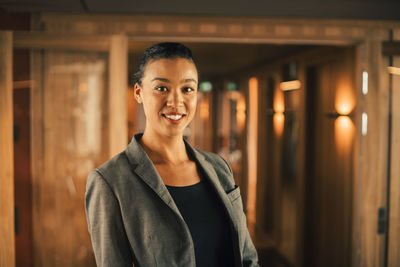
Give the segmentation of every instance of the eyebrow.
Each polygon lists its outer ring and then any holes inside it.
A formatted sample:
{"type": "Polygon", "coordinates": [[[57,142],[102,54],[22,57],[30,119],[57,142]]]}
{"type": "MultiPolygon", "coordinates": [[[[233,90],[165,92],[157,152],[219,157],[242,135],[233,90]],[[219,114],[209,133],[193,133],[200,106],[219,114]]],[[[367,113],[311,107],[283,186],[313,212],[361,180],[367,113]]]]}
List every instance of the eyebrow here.
{"type": "MultiPolygon", "coordinates": [[[[155,79],[154,77],[151,81],[153,82],[154,81],[160,81],[170,83],[170,82],[171,81],[166,78],[155,77],[155,79]]],[[[189,79],[184,79],[179,82],[185,83],[192,82],[197,84],[197,81],[196,80],[192,78],[187,78],[189,79]]]]}

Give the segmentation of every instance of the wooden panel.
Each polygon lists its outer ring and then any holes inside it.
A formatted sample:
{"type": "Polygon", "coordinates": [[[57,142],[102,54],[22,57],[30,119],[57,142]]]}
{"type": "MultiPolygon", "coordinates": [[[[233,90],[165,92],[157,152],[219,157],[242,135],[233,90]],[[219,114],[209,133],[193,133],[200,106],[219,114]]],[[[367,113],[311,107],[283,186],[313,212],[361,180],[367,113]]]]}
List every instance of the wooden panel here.
{"type": "Polygon", "coordinates": [[[251,234],[254,235],[254,229],[256,221],[256,205],[257,183],[257,174],[258,164],[257,160],[258,156],[258,150],[257,146],[258,142],[258,115],[259,107],[258,103],[259,87],[258,80],[255,76],[249,79],[248,88],[248,115],[247,138],[247,146],[248,175],[247,215],[248,227],[251,234]]]}
{"type": "Polygon", "coordinates": [[[388,95],[387,72],[385,68],[385,63],[382,58],[382,44],[378,36],[380,32],[371,33],[371,39],[366,42],[361,59],[362,64],[361,68],[367,71],[369,75],[368,82],[368,94],[360,97],[360,112],[365,112],[368,116],[368,130],[365,136],[360,136],[357,184],[359,188],[358,195],[358,201],[355,205],[359,210],[359,225],[357,231],[359,242],[357,265],[364,266],[383,266],[385,258],[385,234],[377,234],[378,224],[378,209],[386,206],[387,172],[388,124],[388,95]]]}
{"type": "Polygon", "coordinates": [[[275,18],[218,17],[212,16],[195,16],[137,15],[96,15],[58,14],[42,14],[38,19],[38,24],[43,23],[47,32],[51,33],[102,34],[125,34],[134,40],[149,40],[160,41],[173,40],[177,41],[222,42],[257,43],[296,43],[345,44],[354,43],[366,38],[371,30],[399,26],[398,22],[354,20],[313,19],[275,18]]]}
{"type": "Polygon", "coordinates": [[[89,171],[103,162],[109,157],[107,136],[108,126],[105,106],[107,106],[106,78],[107,74],[107,55],[94,53],[66,53],[45,51],[44,53],[34,52],[32,56],[34,86],[32,92],[32,194],[33,238],[34,258],[35,266],[95,266],[90,239],[87,228],[84,207],[84,199],[86,180],[89,171]]]}
{"type": "Polygon", "coordinates": [[[68,50],[91,51],[108,51],[110,45],[110,41],[108,36],[96,36],[74,35],[59,34],[57,33],[50,34],[39,32],[26,32],[21,31],[15,32],[14,43],[15,48],[47,49],[58,50],[68,50]]]}
{"type": "Polygon", "coordinates": [[[110,157],[122,151],[128,143],[128,134],[126,98],[128,87],[128,41],[126,36],[118,35],[111,36],[111,45],[109,57],[109,93],[108,97],[109,101],[108,105],[110,118],[109,133],[110,146],[109,149],[110,157]]]}
{"type": "MultiPolygon", "coordinates": [[[[197,110],[193,119],[190,126],[190,131],[189,142],[197,148],[207,151],[212,151],[212,125],[214,117],[212,115],[212,102],[213,92],[198,92],[198,99],[197,110]]],[[[237,178],[236,176],[233,177],[237,178]]]]}
{"type": "MultiPolygon", "coordinates": [[[[388,250],[388,266],[400,266],[400,246],[399,242],[400,238],[400,75],[393,75],[391,85],[393,90],[392,101],[392,136],[391,159],[391,173],[390,196],[389,237],[388,250]]],[[[393,59],[393,66],[400,68],[400,56],[395,56],[393,59]]],[[[394,33],[394,39],[400,40],[400,30],[396,30],[394,33]]]]}
{"type": "MultiPolygon", "coordinates": [[[[15,240],[16,266],[33,266],[32,243],[32,216],[31,171],[31,163],[30,143],[31,139],[30,132],[30,87],[14,89],[13,93],[14,117],[14,165],[17,166],[14,170],[14,184],[15,188],[14,193],[15,194],[16,230],[15,240]]],[[[20,62],[14,60],[14,64],[20,65],[24,64],[29,66],[29,60],[20,62]]]]}
{"type": "Polygon", "coordinates": [[[0,119],[0,131],[0,204],[0,266],[15,266],[15,256],[14,219],[14,171],[13,158],[14,154],[13,149],[13,104],[12,71],[12,32],[0,31],[0,119]]]}
{"type": "Polygon", "coordinates": [[[354,53],[353,48],[347,48],[336,54],[336,59],[319,64],[308,70],[307,81],[307,141],[305,179],[305,201],[304,205],[305,213],[303,219],[305,224],[304,241],[304,266],[350,266],[351,247],[352,197],[354,136],[355,127],[352,118],[345,116],[333,118],[326,115],[333,112],[339,112],[343,114],[348,114],[355,108],[356,98],[354,76],[354,53]],[[346,111],[340,109],[347,106],[346,111]]]}
{"type": "Polygon", "coordinates": [[[383,42],[382,47],[382,51],[383,55],[387,56],[396,55],[400,55],[400,41],[386,41],[388,42],[383,42]]]}

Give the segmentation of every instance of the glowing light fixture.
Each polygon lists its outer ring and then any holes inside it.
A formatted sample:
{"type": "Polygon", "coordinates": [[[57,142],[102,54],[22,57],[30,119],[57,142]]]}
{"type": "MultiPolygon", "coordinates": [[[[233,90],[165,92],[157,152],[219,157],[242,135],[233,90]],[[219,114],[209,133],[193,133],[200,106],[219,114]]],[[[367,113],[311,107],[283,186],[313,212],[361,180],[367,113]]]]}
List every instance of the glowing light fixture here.
{"type": "Polygon", "coordinates": [[[283,65],[282,74],[282,82],[280,83],[280,87],[282,91],[287,91],[300,89],[301,85],[301,83],[298,79],[298,64],[295,62],[290,62],[288,63],[283,65]]]}
{"type": "Polygon", "coordinates": [[[364,71],[363,70],[362,77],[362,93],[365,95],[369,94],[368,93],[368,72],[364,71]]]}
{"type": "Polygon", "coordinates": [[[273,119],[274,131],[277,136],[281,136],[283,132],[284,128],[284,122],[285,118],[284,113],[285,111],[284,94],[281,90],[275,90],[274,94],[273,111],[272,109],[273,119]]]}
{"type": "Polygon", "coordinates": [[[244,129],[246,120],[246,105],[245,98],[243,97],[239,98],[236,105],[236,115],[237,123],[239,130],[240,131],[242,131],[244,129]]]}
{"type": "Polygon", "coordinates": [[[254,233],[254,229],[256,221],[257,178],[258,174],[257,172],[258,166],[257,160],[258,148],[258,93],[259,87],[258,80],[255,76],[249,79],[249,89],[248,91],[249,95],[248,116],[247,139],[247,154],[248,177],[247,212],[247,217],[249,225],[249,231],[254,233]]]}
{"type": "Polygon", "coordinates": [[[351,119],[347,116],[339,116],[335,121],[334,125],[335,141],[337,150],[340,155],[348,154],[351,150],[351,146],[353,142],[354,136],[355,127],[351,119]]]}
{"type": "Polygon", "coordinates": [[[212,91],[212,83],[208,81],[202,81],[204,82],[200,82],[199,86],[199,90],[203,92],[208,92],[212,91]]]}
{"type": "Polygon", "coordinates": [[[368,121],[368,115],[366,113],[362,113],[362,123],[361,121],[362,127],[362,134],[364,137],[367,133],[368,121]]]}
{"type": "Polygon", "coordinates": [[[301,85],[301,82],[298,80],[292,80],[294,81],[290,81],[282,82],[280,83],[280,87],[282,91],[287,91],[300,89],[301,85]]]}
{"type": "Polygon", "coordinates": [[[400,68],[398,67],[388,67],[388,72],[391,74],[396,75],[400,75],[400,68]]]}
{"type": "Polygon", "coordinates": [[[233,82],[229,82],[227,85],[227,89],[230,91],[237,91],[237,84],[233,82]]]}

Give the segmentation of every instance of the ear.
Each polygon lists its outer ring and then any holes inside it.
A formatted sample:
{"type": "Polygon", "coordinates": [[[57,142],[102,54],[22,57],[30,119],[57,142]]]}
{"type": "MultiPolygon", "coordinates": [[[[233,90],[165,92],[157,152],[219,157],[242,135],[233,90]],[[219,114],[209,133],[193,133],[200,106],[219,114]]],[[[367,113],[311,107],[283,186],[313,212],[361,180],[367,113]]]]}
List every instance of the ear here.
{"type": "Polygon", "coordinates": [[[141,86],[137,83],[135,83],[134,88],[134,95],[136,100],[140,105],[143,102],[142,97],[142,90],[141,86]]]}

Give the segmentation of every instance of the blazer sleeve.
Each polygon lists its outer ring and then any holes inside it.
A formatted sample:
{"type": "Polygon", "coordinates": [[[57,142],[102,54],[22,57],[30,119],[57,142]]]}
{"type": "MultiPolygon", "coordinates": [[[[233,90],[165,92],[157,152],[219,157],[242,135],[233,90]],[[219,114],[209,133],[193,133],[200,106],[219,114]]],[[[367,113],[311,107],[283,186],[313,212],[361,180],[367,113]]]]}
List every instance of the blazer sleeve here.
{"type": "MultiPolygon", "coordinates": [[[[247,221],[245,213],[242,210],[242,217],[243,215],[242,221],[245,225],[244,224],[245,237],[246,235],[244,246],[242,251],[243,259],[243,266],[246,267],[254,267],[259,266],[258,259],[258,255],[255,247],[251,239],[247,226],[245,222],[247,221]]],[[[233,176],[233,171],[229,165],[225,160],[225,159],[220,156],[220,158],[224,161],[226,165],[229,169],[229,171],[233,176]]]]}
{"type": "Polygon", "coordinates": [[[97,266],[101,267],[114,266],[123,267],[128,266],[132,267],[133,259],[129,242],[127,238],[123,224],[119,205],[117,199],[114,194],[109,185],[99,172],[96,169],[89,174],[86,187],[85,206],[89,233],[90,233],[97,266]]]}
{"type": "MultiPolygon", "coordinates": [[[[246,237],[243,250],[242,252],[243,254],[243,266],[246,267],[254,267],[259,266],[257,252],[252,241],[246,226],[246,237]]],[[[246,218],[244,218],[244,221],[246,221],[246,218]]],[[[245,217],[244,212],[243,215],[245,217]]]]}

